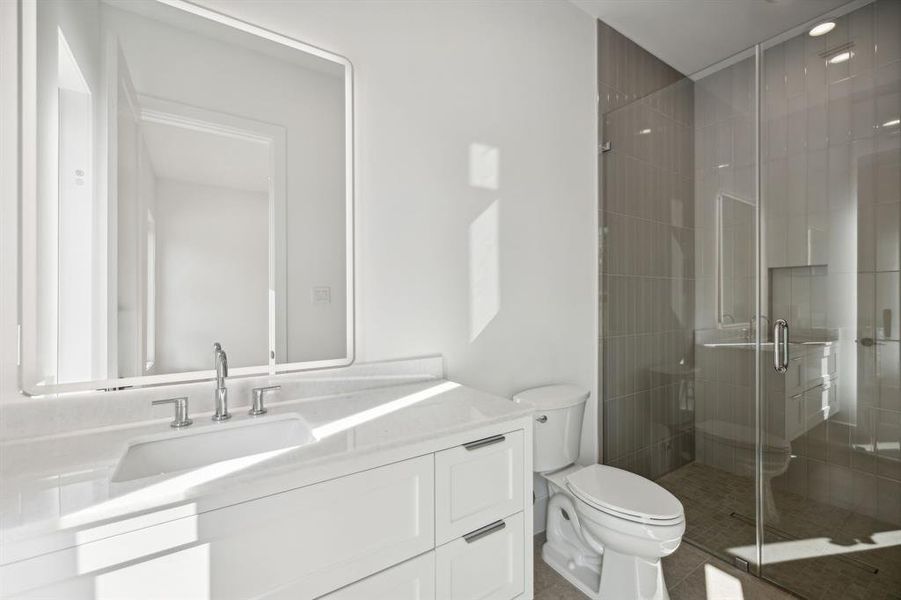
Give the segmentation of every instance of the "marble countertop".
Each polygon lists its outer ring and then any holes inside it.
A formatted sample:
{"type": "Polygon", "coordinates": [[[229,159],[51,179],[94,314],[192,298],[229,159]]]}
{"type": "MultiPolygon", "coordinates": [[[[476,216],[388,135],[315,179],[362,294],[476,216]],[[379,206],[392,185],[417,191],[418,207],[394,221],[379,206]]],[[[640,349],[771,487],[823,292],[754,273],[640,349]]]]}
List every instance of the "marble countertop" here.
{"type": "MultiPolygon", "coordinates": [[[[289,400],[271,404],[267,416],[250,418],[243,411],[234,415],[232,422],[290,414],[299,415],[312,430],[321,432],[314,443],[256,456],[128,482],[114,483],[109,479],[131,440],[172,431],[165,419],[7,442],[0,446],[0,565],[108,536],[287,490],[404,458],[403,452],[412,446],[520,418],[530,413],[528,408],[503,398],[444,380],[435,380],[324,397],[289,400]]],[[[207,414],[192,414],[194,432],[216,427],[207,414]]]]}

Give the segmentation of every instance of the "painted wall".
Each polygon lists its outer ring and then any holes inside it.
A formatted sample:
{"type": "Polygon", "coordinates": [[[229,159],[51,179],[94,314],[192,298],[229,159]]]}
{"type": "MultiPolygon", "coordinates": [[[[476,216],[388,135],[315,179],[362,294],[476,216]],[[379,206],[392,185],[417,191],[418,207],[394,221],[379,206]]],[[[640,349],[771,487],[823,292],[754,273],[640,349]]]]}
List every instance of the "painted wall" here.
{"type": "MultiPolygon", "coordinates": [[[[346,340],[345,267],[344,78],[339,67],[327,71],[287,60],[285,56],[272,56],[209,36],[139,17],[127,11],[109,8],[103,11],[109,27],[118,33],[137,93],[282,127],[286,133],[285,165],[287,194],[284,226],[286,230],[286,323],[282,326],[286,340],[279,340],[278,347],[287,349],[287,356],[279,356],[279,362],[294,362],[345,356],[346,340]],[[332,303],[313,306],[311,295],[314,286],[330,286],[332,303]]],[[[237,349],[226,347],[230,357],[237,349]]]]}
{"type": "Polygon", "coordinates": [[[347,56],[355,65],[357,224],[357,360],[368,361],[441,352],[446,358],[449,378],[503,395],[549,382],[572,382],[593,390],[583,443],[583,460],[594,461],[597,446],[594,401],[597,397],[597,261],[595,24],[592,18],[566,2],[319,2],[205,2],[208,7],[347,56]]]}
{"type": "Polygon", "coordinates": [[[156,372],[166,373],[203,370],[211,367],[211,342],[219,340],[228,353],[230,367],[252,366],[267,363],[268,341],[267,333],[268,273],[264,267],[268,259],[268,194],[158,178],[156,188],[157,268],[157,317],[156,372]]]}
{"type": "MultiPolygon", "coordinates": [[[[595,149],[596,136],[594,20],[569,3],[559,2],[254,2],[211,1],[203,5],[349,57],[355,67],[357,221],[357,359],[366,361],[438,352],[445,354],[449,378],[504,395],[538,384],[572,381],[596,392],[597,299],[595,149]],[[494,181],[491,156],[473,143],[496,149],[497,169],[494,181]],[[485,315],[495,296],[497,311],[489,321],[485,315]]],[[[586,458],[595,455],[594,408],[587,413],[583,449],[586,458]]]]}

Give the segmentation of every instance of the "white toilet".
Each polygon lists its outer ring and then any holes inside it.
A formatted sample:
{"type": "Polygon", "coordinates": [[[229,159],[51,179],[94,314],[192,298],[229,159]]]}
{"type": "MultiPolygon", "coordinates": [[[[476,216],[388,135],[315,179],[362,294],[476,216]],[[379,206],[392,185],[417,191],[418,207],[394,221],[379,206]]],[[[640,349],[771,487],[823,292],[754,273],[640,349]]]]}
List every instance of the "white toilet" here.
{"type": "Polygon", "coordinates": [[[543,560],[588,596],[596,600],[669,600],[661,566],[661,559],[677,550],[685,529],[684,510],[678,499],[660,486],[647,479],[626,471],[603,465],[579,466],[573,464],[578,455],[584,408],[590,392],[571,385],[552,385],[524,391],[514,396],[515,402],[531,405],[535,410],[533,453],[533,469],[547,481],[550,495],[547,510],[547,540],[542,549],[543,560]]]}

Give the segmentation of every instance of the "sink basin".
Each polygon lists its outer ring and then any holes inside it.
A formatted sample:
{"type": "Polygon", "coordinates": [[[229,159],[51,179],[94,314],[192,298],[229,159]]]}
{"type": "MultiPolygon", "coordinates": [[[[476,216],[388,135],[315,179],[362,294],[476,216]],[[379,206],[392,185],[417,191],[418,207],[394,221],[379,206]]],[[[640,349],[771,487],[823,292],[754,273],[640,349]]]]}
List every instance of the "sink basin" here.
{"type": "Polygon", "coordinates": [[[308,444],[315,441],[310,429],[299,415],[256,418],[248,421],[211,425],[198,428],[194,431],[175,432],[132,441],[122,456],[111,478],[114,483],[187,470],[225,461],[258,455],[308,444]]]}

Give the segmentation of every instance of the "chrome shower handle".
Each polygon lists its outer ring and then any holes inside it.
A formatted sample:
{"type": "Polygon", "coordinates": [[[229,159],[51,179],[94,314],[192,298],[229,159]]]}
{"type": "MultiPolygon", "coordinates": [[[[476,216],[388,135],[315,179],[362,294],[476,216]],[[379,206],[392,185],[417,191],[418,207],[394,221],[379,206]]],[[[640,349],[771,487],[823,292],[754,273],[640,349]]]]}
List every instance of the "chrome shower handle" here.
{"type": "Polygon", "coordinates": [[[777,319],[773,326],[774,352],[774,368],[777,373],[784,373],[787,371],[789,363],[789,329],[787,321],[783,319],[777,319]]]}

